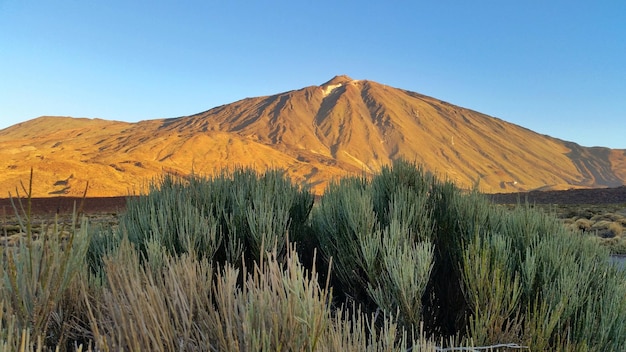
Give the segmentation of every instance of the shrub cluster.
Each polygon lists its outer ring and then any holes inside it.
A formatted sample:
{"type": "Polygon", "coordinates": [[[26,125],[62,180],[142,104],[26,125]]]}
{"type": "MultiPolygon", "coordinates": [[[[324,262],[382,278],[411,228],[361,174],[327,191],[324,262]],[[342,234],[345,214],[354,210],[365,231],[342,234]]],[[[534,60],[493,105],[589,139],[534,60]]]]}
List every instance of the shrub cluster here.
{"type": "Polygon", "coordinates": [[[593,244],[590,239],[571,232],[552,217],[524,205],[510,211],[493,205],[477,192],[461,191],[449,182],[441,182],[408,162],[399,161],[372,179],[350,178],[331,185],[312,214],[313,233],[317,236],[322,253],[333,260],[333,272],[338,290],[370,310],[398,311],[398,320],[405,329],[415,329],[417,322],[424,322],[429,334],[460,335],[478,345],[512,342],[528,346],[535,350],[582,348],[617,350],[626,343],[626,303],[624,274],[608,263],[606,250],[593,244]]]}
{"type": "Polygon", "coordinates": [[[599,205],[591,205],[585,206],[584,210],[576,209],[571,209],[567,206],[561,206],[557,208],[557,216],[572,230],[578,232],[595,235],[598,242],[609,248],[612,253],[622,255],[626,254],[626,233],[624,229],[626,226],[626,206],[622,204],[599,205]]]}
{"type": "Polygon", "coordinates": [[[205,178],[193,175],[185,178],[167,175],[151,185],[149,192],[145,195],[128,199],[126,212],[120,216],[120,230],[100,233],[93,242],[90,260],[92,269],[102,268],[101,255],[108,252],[125,237],[142,253],[143,258],[159,258],[164,251],[173,256],[189,253],[221,263],[228,262],[238,266],[244,253],[249,265],[259,260],[262,252],[276,246],[279,258],[285,255],[288,234],[302,234],[313,204],[313,197],[311,193],[292,184],[281,170],[269,170],[261,175],[250,169],[238,168],[231,173],[225,171],[215,177],[205,178]]]}
{"type": "Polygon", "coordinates": [[[608,262],[608,251],[581,234],[570,231],[554,218],[524,205],[510,210],[493,205],[477,192],[460,190],[449,182],[439,180],[410,162],[399,160],[370,179],[349,176],[331,184],[315,206],[310,191],[292,184],[278,169],[259,174],[245,168],[208,178],[167,176],[155,183],[146,195],[130,198],[116,228],[89,228],[86,222],[74,229],[69,241],[23,241],[21,246],[4,251],[0,292],[0,351],[60,346],[69,349],[125,350],[324,351],[378,351],[439,350],[445,346],[524,346],[532,350],[618,350],[626,345],[626,283],[624,273],[608,262]]]}

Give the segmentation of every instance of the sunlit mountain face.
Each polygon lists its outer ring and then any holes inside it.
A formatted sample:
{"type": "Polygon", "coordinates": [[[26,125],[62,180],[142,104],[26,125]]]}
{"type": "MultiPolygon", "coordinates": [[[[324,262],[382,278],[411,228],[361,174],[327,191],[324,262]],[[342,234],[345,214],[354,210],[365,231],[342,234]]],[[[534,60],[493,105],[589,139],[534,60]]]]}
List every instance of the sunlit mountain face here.
{"type": "Polygon", "coordinates": [[[430,97],[366,80],[354,80],[346,76],[338,76],[319,86],[311,86],[270,96],[245,99],[190,116],[142,121],[137,123],[66,117],[41,117],[0,130],[0,192],[15,194],[28,179],[31,167],[34,172],[33,195],[40,197],[63,195],[81,196],[88,185],[88,196],[115,196],[142,192],[150,182],[166,172],[183,176],[191,174],[210,175],[225,168],[249,166],[261,171],[270,168],[282,168],[294,181],[310,185],[315,193],[322,193],[330,180],[346,175],[370,175],[395,159],[402,158],[421,164],[424,168],[465,188],[477,185],[481,191],[490,193],[538,190],[621,186],[626,182],[626,151],[597,147],[589,148],[541,134],[496,118],[430,97]]]}

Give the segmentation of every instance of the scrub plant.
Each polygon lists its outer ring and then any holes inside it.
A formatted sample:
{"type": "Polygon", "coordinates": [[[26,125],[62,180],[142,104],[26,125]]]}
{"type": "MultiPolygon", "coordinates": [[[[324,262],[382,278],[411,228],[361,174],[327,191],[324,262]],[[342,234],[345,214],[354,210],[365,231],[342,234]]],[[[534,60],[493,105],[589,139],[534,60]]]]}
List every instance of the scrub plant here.
{"type": "Polygon", "coordinates": [[[166,175],[158,182],[153,183],[148,194],[129,199],[126,212],[120,217],[120,231],[116,238],[126,236],[146,257],[154,248],[163,247],[171,254],[192,253],[221,262],[227,261],[239,265],[242,254],[249,259],[249,264],[258,259],[263,247],[268,248],[276,244],[279,257],[285,254],[288,234],[295,238],[305,225],[313,203],[313,197],[308,191],[291,183],[281,171],[269,170],[260,175],[251,169],[238,168],[231,172],[226,172],[207,178],[194,175],[184,178],[166,175]]]}
{"type": "Polygon", "coordinates": [[[351,177],[330,185],[313,211],[311,225],[324,258],[333,261],[333,285],[338,298],[356,302],[370,312],[398,313],[397,320],[406,331],[415,331],[419,323],[433,336],[457,336],[464,344],[497,345],[505,342],[525,345],[534,350],[616,350],[625,344],[626,293],[623,273],[609,263],[608,252],[584,236],[571,232],[554,217],[523,204],[510,210],[494,205],[476,190],[461,190],[449,182],[439,180],[409,162],[399,160],[370,179],[351,177]],[[604,333],[592,335],[589,326],[600,329],[604,333]],[[607,315],[606,306],[616,310],[607,315]],[[613,290],[604,290],[603,281],[613,290]]]}
{"type": "Polygon", "coordinates": [[[408,335],[397,325],[392,317],[385,315],[383,326],[376,326],[375,317],[362,313],[356,306],[346,309],[332,305],[332,292],[328,282],[320,282],[314,263],[308,270],[300,260],[294,245],[289,245],[284,258],[279,259],[275,247],[249,270],[226,262],[223,266],[211,264],[207,258],[199,259],[190,254],[173,256],[162,247],[162,265],[150,265],[151,258],[142,264],[138,253],[127,240],[123,239],[116,254],[103,259],[108,282],[99,300],[90,300],[91,322],[97,350],[133,350],[168,351],[176,350],[215,351],[403,351],[410,350],[435,351],[435,345],[423,335],[408,335]],[[245,272],[243,282],[239,277],[245,272]]]}
{"type": "Polygon", "coordinates": [[[260,174],[245,168],[207,178],[165,176],[145,195],[128,199],[128,210],[120,216],[120,228],[90,228],[85,220],[74,220],[67,238],[56,225],[35,236],[29,210],[30,188],[22,187],[27,202],[17,202],[25,235],[18,247],[4,248],[0,284],[0,350],[91,349],[101,350],[312,351],[429,351],[482,346],[493,349],[567,350],[621,350],[626,343],[626,273],[609,262],[608,251],[583,234],[566,229],[556,218],[522,203],[511,210],[494,205],[475,190],[461,190],[448,181],[441,181],[411,163],[399,160],[371,178],[348,177],[331,184],[315,207],[309,190],[291,184],[280,171],[273,170],[260,174]]]}
{"type": "Polygon", "coordinates": [[[422,300],[433,268],[434,248],[428,237],[432,231],[431,210],[427,205],[426,192],[429,184],[422,178],[416,178],[421,173],[407,164],[397,164],[398,172],[384,167],[381,175],[370,181],[364,178],[345,178],[329,187],[314,210],[312,218],[313,233],[317,236],[321,251],[327,259],[331,258],[335,264],[333,273],[336,277],[336,285],[344,296],[373,311],[381,309],[390,314],[399,313],[398,320],[410,331],[419,327],[422,320],[422,300]]]}
{"type": "Polygon", "coordinates": [[[0,300],[3,309],[1,325],[8,328],[0,332],[0,340],[9,348],[24,348],[28,346],[40,348],[47,346],[66,343],[72,333],[71,328],[75,323],[71,314],[67,314],[64,303],[72,299],[67,296],[76,293],[70,289],[77,278],[81,274],[89,242],[88,222],[84,217],[80,221],[80,228],[76,208],[74,212],[74,219],[69,230],[69,236],[65,237],[66,230],[55,221],[51,226],[42,226],[43,230],[37,237],[34,237],[31,211],[33,174],[31,169],[28,189],[22,184],[26,204],[25,206],[18,190],[17,194],[18,198],[12,200],[20,225],[25,231],[25,237],[20,240],[16,248],[4,247],[2,262],[0,269],[0,300]]]}

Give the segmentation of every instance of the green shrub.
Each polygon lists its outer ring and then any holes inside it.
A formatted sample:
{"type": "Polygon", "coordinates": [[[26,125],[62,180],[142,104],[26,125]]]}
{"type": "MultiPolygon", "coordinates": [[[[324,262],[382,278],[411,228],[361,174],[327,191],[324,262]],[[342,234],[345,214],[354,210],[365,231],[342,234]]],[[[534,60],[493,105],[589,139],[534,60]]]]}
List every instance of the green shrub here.
{"type": "Polygon", "coordinates": [[[331,184],[314,209],[311,193],[290,183],[280,171],[272,170],[260,175],[246,168],[208,178],[167,176],[153,185],[148,194],[129,199],[127,212],[121,216],[119,229],[105,228],[92,229],[76,220],[67,240],[56,227],[35,238],[28,203],[15,206],[24,210],[20,225],[27,234],[18,248],[4,248],[0,285],[0,350],[32,350],[59,347],[71,350],[76,343],[102,350],[262,350],[380,351],[437,350],[432,340],[453,347],[481,345],[549,350],[622,350],[626,342],[626,281],[624,272],[608,262],[608,252],[593,238],[569,231],[552,216],[522,204],[509,210],[492,204],[476,191],[459,190],[450,182],[440,181],[413,164],[400,160],[370,179],[350,177],[331,184]]]}
{"type": "Polygon", "coordinates": [[[411,330],[416,329],[422,320],[422,301],[433,265],[434,250],[429,238],[432,232],[431,209],[426,195],[430,185],[424,174],[407,163],[394,163],[394,169],[385,167],[377,177],[370,181],[363,178],[345,178],[329,186],[312,215],[313,232],[317,237],[321,251],[327,259],[331,258],[334,264],[333,273],[338,294],[351,299],[371,310],[382,309],[390,314],[398,313],[398,321],[411,330]]]}
{"type": "Polygon", "coordinates": [[[505,342],[526,344],[534,350],[574,349],[614,350],[626,344],[626,335],[623,331],[626,296],[622,274],[609,264],[608,252],[585,238],[566,229],[555,217],[538,211],[527,205],[508,210],[494,205],[478,192],[460,190],[449,182],[441,182],[411,163],[399,160],[371,179],[349,178],[330,185],[312,214],[312,227],[324,257],[333,262],[334,287],[338,295],[357,302],[370,311],[382,310],[388,313],[398,313],[398,321],[409,331],[415,331],[417,323],[423,323],[427,332],[440,336],[462,336],[465,342],[491,345],[505,342]],[[603,334],[590,334],[589,325],[601,329],[603,334]],[[611,292],[600,288],[604,282],[610,282],[611,292]],[[606,306],[616,307],[608,317],[604,311],[606,306]]]}
{"type": "Polygon", "coordinates": [[[519,302],[522,291],[520,275],[515,269],[514,259],[511,255],[511,239],[501,235],[486,237],[477,233],[474,239],[465,247],[462,265],[463,288],[471,313],[468,323],[468,332],[474,342],[481,345],[505,341],[510,342],[520,342],[521,324],[520,320],[519,302]]]}
{"type": "Polygon", "coordinates": [[[279,256],[284,255],[288,234],[294,239],[304,232],[313,201],[313,197],[308,190],[295,186],[279,170],[269,170],[260,175],[251,169],[238,168],[231,173],[224,172],[211,178],[192,176],[185,179],[167,175],[159,182],[152,185],[148,194],[128,199],[126,212],[121,216],[119,238],[125,236],[147,257],[150,251],[161,246],[170,254],[192,253],[202,258],[215,259],[221,262],[227,261],[238,265],[243,254],[251,262],[258,259],[262,249],[277,245],[279,256]]]}

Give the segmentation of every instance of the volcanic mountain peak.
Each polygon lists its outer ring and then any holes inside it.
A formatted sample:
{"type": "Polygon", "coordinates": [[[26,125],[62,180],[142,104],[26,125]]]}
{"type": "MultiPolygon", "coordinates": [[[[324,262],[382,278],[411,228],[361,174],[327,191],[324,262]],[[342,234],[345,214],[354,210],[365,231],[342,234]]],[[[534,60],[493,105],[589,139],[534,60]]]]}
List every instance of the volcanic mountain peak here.
{"type": "Polygon", "coordinates": [[[344,86],[349,83],[355,84],[359,82],[359,80],[354,80],[346,75],[339,75],[334,77],[330,80],[321,85],[320,87],[322,91],[325,98],[338,88],[344,86]]]}
{"type": "Polygon", "coordinates": [[[341,74],[323,84],[268,96],[245,99],[193,115],[163,120],[148,120],[133,124],[112,121],[63,118],[41,118],[0,130],[0,192],[13,190],[33,167],[39,184],[38,197],[53,194],[77,195],[89,180],[90,196],[122,195],[165,171],[185,175],[194,172],[207,175],[234,165],[251,166],[262,172],[267,167],[283,168],[298,182],[306,181],[316,193],[322,193],[330,180],[348,174],[371,173],[399,158],[413,161],[463,187],[470,187],[480,180],[480,189],[487,192],[510,192],[549,188],[599,187],[621,185],[626,181],[626,150],[594,149],[542,135],[493,117],[447,103],[431,97],[369,81],[360,81],[341,74]]]}
{"type": "Polygon", "coordinates": [[[322,84],[322,87],[326,86],[331,85],[343,84],[349,82],[354,81],[353,79],[346,75],[337,75],[330,80],[322,84]]]}

